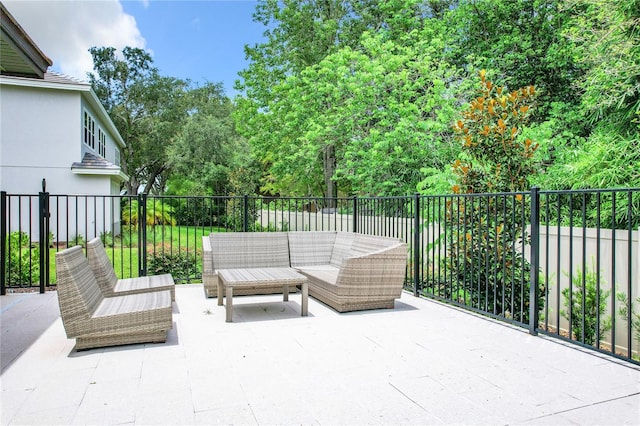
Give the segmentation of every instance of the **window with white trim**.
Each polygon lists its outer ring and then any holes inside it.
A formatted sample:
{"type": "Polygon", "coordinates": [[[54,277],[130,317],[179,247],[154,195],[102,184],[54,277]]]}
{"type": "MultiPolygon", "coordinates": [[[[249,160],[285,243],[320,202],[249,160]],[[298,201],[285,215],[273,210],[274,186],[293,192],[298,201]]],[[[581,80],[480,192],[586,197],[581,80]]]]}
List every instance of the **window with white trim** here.
{"type": "Polygon", "coordinates": [[[105,156],[106,158],[106,135],[104,131],[100,128],[98,130],[98,154],[104,158],[105,156]]]}
{"type": "Polygon", "coordinates": [[[93,149],[95,149],[95,121],[86,110],[84,113],[84,143],[93,149]]]}
{"type": "Polygon", "coordinates": [[[121,164],[120,165],[121,161],[119,148],[118,150],[116,147],[115,152],[115,165],[120,166],[121,164]]]}

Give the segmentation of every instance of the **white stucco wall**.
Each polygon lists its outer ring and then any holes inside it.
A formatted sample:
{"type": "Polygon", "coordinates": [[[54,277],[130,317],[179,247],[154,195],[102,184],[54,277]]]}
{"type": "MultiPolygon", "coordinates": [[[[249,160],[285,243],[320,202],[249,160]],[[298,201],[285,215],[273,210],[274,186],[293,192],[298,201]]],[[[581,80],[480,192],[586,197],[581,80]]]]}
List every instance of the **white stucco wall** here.
{"type": "Polygon", "coordinates": [[[65,177],[69,175],[72,161],[79,161],[80,151],[79,143],[80,129],[78,118],[80,114],[80,97],[79,93],[37,88],[0,85],[0,189],[12,193],[36,193],[41,190],[41,183],[43,178],[47,179],[49,191],[54,189],[50,186],[57,182],[60,192],[69,187],[65,177]]]}

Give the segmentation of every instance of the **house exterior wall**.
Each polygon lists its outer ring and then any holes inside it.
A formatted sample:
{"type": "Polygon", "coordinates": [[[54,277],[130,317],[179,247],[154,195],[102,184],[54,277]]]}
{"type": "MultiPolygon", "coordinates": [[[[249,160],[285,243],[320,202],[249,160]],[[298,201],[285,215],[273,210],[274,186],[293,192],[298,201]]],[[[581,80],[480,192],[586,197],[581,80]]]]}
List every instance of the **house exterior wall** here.
{"type": "Polygon", "coordinates": [[[72,189],[69,179],[71,162],[80,160],[80,151],[79,146],[80,132],[78,121],[80,114],[79,93],[18,86],[0,85],[0,189],[12,193],[24,193],[31,194],[39,192],[42,188],[42,178],[46,179],[48,191],[66,192],[72,189]]]}
{"type": "MultiPolygon", "coordinates": [[[[50,213],[51,229],[54,238],[62,241],[79,234],[88,240],[107,230],[117,235],[120,231],[120,200],[116,197],[120,190],[120,179],[116,176],[96,174],[76,174],[71,171],[72,163],[81,161],[86,151],[100,156],[98,145],[98,129],[105,134],[104,158],[110,162],[119,165],[116,138],[102,118],[103,114],[93,108],[86,98],[91,96],[90,92],[6,84],[1,84],[0,89],[0,189],[10,194],[28,194],[35,195],[42,191],[43,179],[46,179],[46,191],[52,194],[50,213]],[[84,116],[86,110],[95,122],[95,145],[91,147],[84,143],[84,116]],[[63,195],[90,195],[93,197],[53,197],[63,195]],[[67,213],[74,216],[73,225],[68,225],[67,213]],[[75,222],[76,201],[78,205],[78,223],[75,222]]],[[[18,231],[28,232],[34,237],[40,238],[38,230],[38,196],[13,198],[8,223],[9,232],[18,231]]]]}

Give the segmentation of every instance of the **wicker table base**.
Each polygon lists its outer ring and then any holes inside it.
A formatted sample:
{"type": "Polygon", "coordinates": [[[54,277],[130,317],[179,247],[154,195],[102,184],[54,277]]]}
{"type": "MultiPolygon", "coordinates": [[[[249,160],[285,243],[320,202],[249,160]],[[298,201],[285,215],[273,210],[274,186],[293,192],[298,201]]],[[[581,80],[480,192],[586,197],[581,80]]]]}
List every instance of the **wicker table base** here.
{"type": "Polygon", "coordinates": [[[307,279],[304,275],[300,274],[291,268],[279,267],[277,268],[252,268],[230,269],[222,269],[217,271],[219,277],[218,284],[218,305],[223,306],[223,296],[226,292],[226,322],[232,322],[233,312],[233,289],[240,287],[250,287],[254,288],[264,286],[283,285],[283,300],[288,302],[289,288],[290,285],[300,285],[302,294],[301,307],[301,316],[308,316],[308,286],[307,279]]]}

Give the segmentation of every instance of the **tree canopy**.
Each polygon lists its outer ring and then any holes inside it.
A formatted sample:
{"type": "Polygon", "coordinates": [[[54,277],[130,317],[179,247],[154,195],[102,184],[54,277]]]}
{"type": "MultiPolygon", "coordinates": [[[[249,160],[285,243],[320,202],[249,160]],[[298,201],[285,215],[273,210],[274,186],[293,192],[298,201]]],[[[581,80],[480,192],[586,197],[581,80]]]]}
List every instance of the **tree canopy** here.
{"type": "Polygon", "coordinates": [[[479,69],[485,69],[506,93],[533,85],[537,94],[529,106],[527,123],[518,123],[515,146],[528,142],[539,149],[531,153],[526,174],[518,180],[555,188],[567,188],[640,185],[639,135],[640,85],[639,1],[617,2],[610,0],[516,0],[507,2],[496,0],[344,0],[299,0],[283,1],[260,1],[254,19],[268,26],[266,43],[247,48],[248,68],[241,72],[237,87],[243,91],[235,116],[257,159],[263,166],[263,191],[286,194],[335,194],[336,188],[344,194],[392,195],[450,190],[455,183],[456,164],[465,164],[468,158],[464,144],[455,139],[455,123],[476,98],[474,86],[479,69]]]}
{"type": "Polygon", "coordinates": [[[125,184],[128,194],[147,193],[151,191],[196,194],[221,194],[226,192],[229,182],[229,173],[236,167],[243,167],[250,161],[244,153],[249,152],[245,142],[235,131],[235,125],[231,117],[234,105],[224,93],[220,84],[209,83],[199,86],[188,81],[160,75],[150,55],[142,49],[125,47],[119,56],[114,47],[90,48],[94,63],[94,72],[89,75],[90,82],[122,136],[126,144],[122,157],[122,170],[130,176],[130,181],[125,184]]]}
{"type": "MultiPolygon", "coordinates": [[[[462,166],[486,154],[469,150],[458,123],[478,100],[477,75],[485,69],[486,81],[497,81],[502,90],[500,96],[490,87],[485,97],[501,104],[502,97],[526,87],[535,87],[535,96],[527,100],[527,120],[515,124],[512,147],[536,146],[516,181],[552,189],[595,187],[640,186],[640,5],[639,0],[620,2],[609,0],[261,0],[256,5],[254,20],[265,25],[265,42],[245,47],[248,64],[239,74],[237,99],[229,100],[218,84],[195,85],[191,82],[160,75],[147,51],[125,47],[120,54],[108,47],[91,49],[96,70],[89,78],[127,144],[122,167],[132,178],[127,189],[131,193],[154,190],[180,194],[222,194],[257,190],[274,195],[403,195],[418,192],[452,192],[462,166]]],[[[501,189],[519,187],[504,181],[501,189]]],[[[487,163],[484,172],[495,173],[487,163]]]]}

